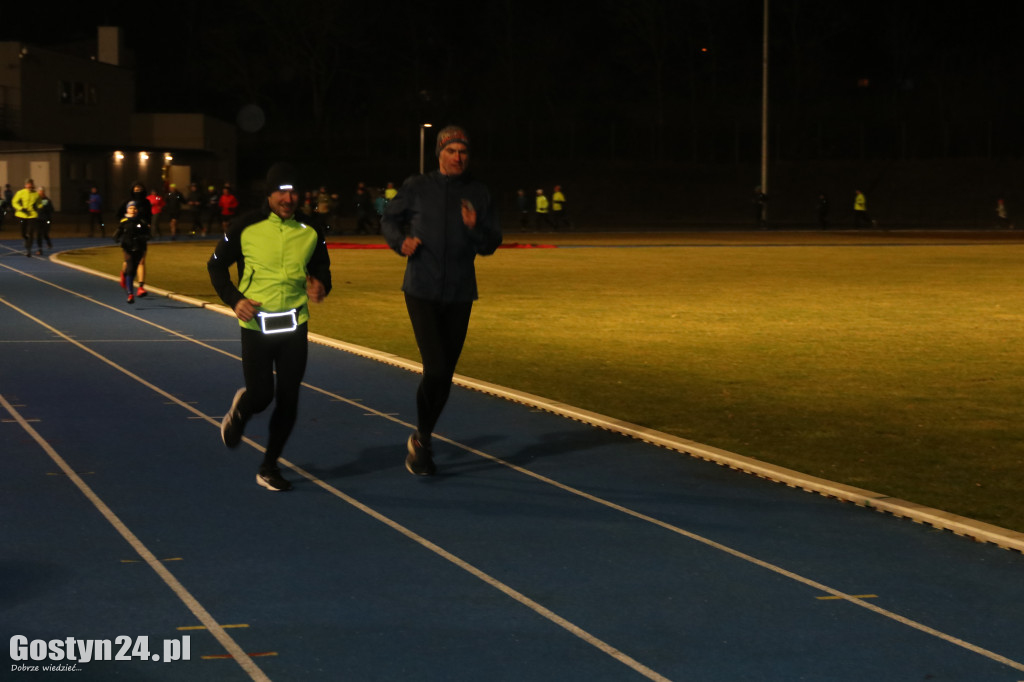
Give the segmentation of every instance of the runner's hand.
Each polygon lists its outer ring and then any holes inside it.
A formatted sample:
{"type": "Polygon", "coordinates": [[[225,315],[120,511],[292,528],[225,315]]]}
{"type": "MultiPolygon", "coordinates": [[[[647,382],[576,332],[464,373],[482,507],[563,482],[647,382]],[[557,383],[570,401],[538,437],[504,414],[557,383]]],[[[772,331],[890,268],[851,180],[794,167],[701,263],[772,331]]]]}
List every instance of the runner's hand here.
{"type": "Polygon", "coordinates": [[[401,246],[401,253],[405,256],[410,256],[414,254],[422,242],[418,237],[406,237],[401,246]]]}
{"type": "Polygon", "coordinates": [[[319,303],[323,301],[326,296],[326,289],[322,282],[321,282],[313,276],[307,275],[306,282],[306,289],[309,300],[315,303],[319,303]]]}
{"type": "Polygon", "coordinates": [[[250,299],[244,298],[235,304],[234,311],[236,317],[243,322],[247,322],[251,320],[256,316],[257,309],[263,304],[250,299]]]}
{"type": "Polygon", "coordinates": [[[473,229],[476,223],[477,215],[476,211],[472,203],[467,199],[461,199],[461,208],[462,218],[464,223],[468,229],[473,229]]]}

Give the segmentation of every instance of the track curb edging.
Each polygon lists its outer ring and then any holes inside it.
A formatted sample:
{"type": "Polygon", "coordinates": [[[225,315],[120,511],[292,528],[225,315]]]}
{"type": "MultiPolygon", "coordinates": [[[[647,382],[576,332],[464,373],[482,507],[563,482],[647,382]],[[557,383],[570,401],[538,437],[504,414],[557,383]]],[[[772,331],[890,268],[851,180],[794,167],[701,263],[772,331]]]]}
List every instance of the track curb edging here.
{"type": "MultiPolygon", "coordinates": [[[[453,382],[459,386],[532,407],[685,454],[792,487],[862,506],[1013,551],[1024,553],[1024,533],[1007,529],[883,494],[838,483],[668,434],[542,397],[462,375],[456,374],[453,382]]],[[[418,373],[423,370],[420,363],[396,355],[311,333],[308,338],[315,343],[418,373]]],[[[234,313],[226,306],[147,285],[150,293],[233,317],[234,313]]],[[[49,259],[64,266],[116,281],[116,277],[82,266],[60,260],[54,253],[49,259]]]]}

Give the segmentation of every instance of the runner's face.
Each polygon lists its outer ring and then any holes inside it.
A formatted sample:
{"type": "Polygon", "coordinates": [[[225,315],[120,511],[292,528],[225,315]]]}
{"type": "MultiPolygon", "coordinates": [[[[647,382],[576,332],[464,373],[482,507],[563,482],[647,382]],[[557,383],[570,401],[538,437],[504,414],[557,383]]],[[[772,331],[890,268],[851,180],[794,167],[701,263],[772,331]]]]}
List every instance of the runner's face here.
{"type": "Polygon", "coordinates": [[[457,176],[462,174],[467,168],[469,161],[469,151],[466,145],[459,143],[453,143],[444,147],[441,151],[439,159],[441,173],[448,176],[457,176]]]}
{"type": "Polygon", "coordinates": [[[299,196],[296,190],[276,190],[269,195],[268,200],[272,212],[284,219],[290,219],[294,214],[299,196]]]}

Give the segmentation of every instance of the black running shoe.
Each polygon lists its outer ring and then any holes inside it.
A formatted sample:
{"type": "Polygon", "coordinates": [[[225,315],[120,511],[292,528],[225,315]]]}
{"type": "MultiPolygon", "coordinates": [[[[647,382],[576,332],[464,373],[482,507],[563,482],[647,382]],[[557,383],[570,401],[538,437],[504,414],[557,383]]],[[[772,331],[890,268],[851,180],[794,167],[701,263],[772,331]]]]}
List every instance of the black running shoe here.
{"type": "Polygon", "coordinates": [[[261,469],[256,478],[256,482],[261,486],[271,491],[284,491],[291,490],[293,486],[290,482],[282,477],[279,469],[275,467],[274,469],[261,469]]]}
{"type": "Polygon", "coordinates": [[[221,432],[222,440],[228,448],[234,448],[238,446],[241,440],[244,430],[244,423],[240,414],[237,409],[241,398],[245,393],[245,388],[240,388],[236,393],[229,409],[223,418],[221,425],[221,432]]]}
{"type": "Polygon", "coordinates": [[[410,435],[407,444],[408,454],[405,461],[405,466],[410,473],[421,476],[430,476],[436,474],[436,467],[433,461],[433,456],[432,449],[423,445],[418,438],[418,434],[415,433],[410,435]]]}

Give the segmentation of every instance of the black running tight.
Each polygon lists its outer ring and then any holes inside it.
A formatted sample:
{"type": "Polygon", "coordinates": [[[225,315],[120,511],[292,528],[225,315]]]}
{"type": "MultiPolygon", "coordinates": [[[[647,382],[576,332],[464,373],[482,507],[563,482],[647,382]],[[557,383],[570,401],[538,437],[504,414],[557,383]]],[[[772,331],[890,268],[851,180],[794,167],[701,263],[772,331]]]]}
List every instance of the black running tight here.
{"type": "Polygon", "coordinates": [[[263,466],[273,465],[281,454],[297,419],[299,392],[306,368],[308,353],[307,337],[308,327],[304,322],[293,332],[270,334],[244,328],[241,329],[242,360],[246,392],[239,403],[238,409],[244,421],[275,403],[270,420],[268,441],[263,466]]]}
{"type": "Polygon", "coordinates": [[[465,341],[473,302],[469,301],[442,303],[418,298],[405,294],[406,304],[423,364],[423,375],[417,391],[417,430],[422,441],[428,442],[449,396],[454,372],[465,341]]]}

